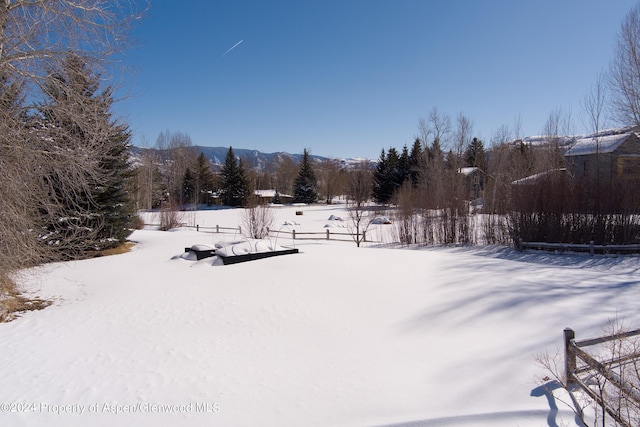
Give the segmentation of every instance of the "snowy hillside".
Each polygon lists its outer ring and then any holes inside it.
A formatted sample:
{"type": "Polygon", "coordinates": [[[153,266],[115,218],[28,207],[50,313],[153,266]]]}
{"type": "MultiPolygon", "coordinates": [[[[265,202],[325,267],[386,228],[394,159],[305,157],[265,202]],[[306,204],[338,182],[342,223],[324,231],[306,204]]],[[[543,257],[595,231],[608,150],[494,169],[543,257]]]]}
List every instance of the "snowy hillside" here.
{"type": "MultiPolygon", "coordinates": [[[[203,233],[185,229],[163,232],[148,229],[135,232],[130,238],[137,243],[130,254],[50,265],[26,273],[20,281],[30,293],[55,300],[53,306],[0,326],[0,378],[0,424],[8,426],[211,426],[528,426],[575,425],[571,410],[544,392],[538,379],[549,374],[537,366],[534,356],[561,348],[563,328],[573,327],[580,338],[597,335],[616,316],[632,327],[639,327],[640,276],[637,256],[614,257],[541,253],[518,253],[506,248],[434,248],[396,249],[324,240],[292,240],[284,235],[272,243],[299,249],[299,253],[233,265],[213,266],[210,258],[196,261],[180,256],[191,245],[214,246],[219,240],[237,240],[242,236],[203,233]]],[[[341,206],[296,207],[278,208],[274,228],[322,231],[330,216],[348,218],[341,206]]],[[[195,212],[188,220],[203,226],[235,226],[241,223],[238,209],[195,212]]]]}
{"type": "MultiPolygon", "coordinates": [[[[248,168],[258,170],[265,170],[269,165],[273,165],[284,158],[289,158],[296,163],[300,162],[302,158],[302,153],[289,154],[285,152],[265,153],[255,150],[237,148],[233,148],[235,155],[244,162],[248,168]]],[[[217,147],[195,146],[192,148],[198,153],[202,153],[211,160],[212,164],[216,170],[222,169],[229,147],[217,147]]],[[[160,150],[153,148],[149,148],[133,147],[132,152],[132,162],[137,164],[139,155],[145,151],[156,152],[160,150]]],[[[309,156],[315,161],[323,161],[325,157],[314,155],[309,156]]]]}

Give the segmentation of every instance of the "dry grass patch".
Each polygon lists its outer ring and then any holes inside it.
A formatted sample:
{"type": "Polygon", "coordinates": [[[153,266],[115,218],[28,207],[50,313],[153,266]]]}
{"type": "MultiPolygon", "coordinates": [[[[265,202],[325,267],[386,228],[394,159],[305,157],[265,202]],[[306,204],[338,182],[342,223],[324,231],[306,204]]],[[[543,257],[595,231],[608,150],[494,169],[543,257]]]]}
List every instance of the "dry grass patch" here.
{"type": "Polygon", "coordinates": [[[14,282],[7,278],[0,278],[0,323],[8,322],[13,320],[26,311],[39,310],[43,309],[52,304],[52,302],[38,298],[29,298],[21,295],[14,282]]]}
{"type": "MultiPolygon", "coordinates": [[[[0,273],[0,323],[11,321],[20,316],[21,313],[34,310],[40,310],[45,308],[52,304],[52,301],[41,299],[37,297],[26,297],[21,294],[12,280],[0,273]]],[[[133,242],[126,242],[114,248],[96,252],[94,256],[97,257],[123,254],[131,251],[131,248],[136,244],[133,242]]]]}
{"type": "Polygon", "coordinates": [[[97,257],[102,256],[106,256],[117,255],[127,253],[131,251],[131,248],[136,244],[133,242],[128,241],[114,248],[103,250],[99,252],[98,251],[97,257]]]}

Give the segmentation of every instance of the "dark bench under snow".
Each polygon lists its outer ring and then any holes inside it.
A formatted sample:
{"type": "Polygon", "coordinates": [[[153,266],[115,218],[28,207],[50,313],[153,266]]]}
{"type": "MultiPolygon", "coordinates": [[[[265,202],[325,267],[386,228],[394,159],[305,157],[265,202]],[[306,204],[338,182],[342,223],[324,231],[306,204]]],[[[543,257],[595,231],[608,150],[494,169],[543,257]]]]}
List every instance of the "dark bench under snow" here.
{"type": "Polygon", "coordinates": [[[211,257],[216,255],[216,250],[207,246],[201,245],[194,245],[189,248],[185,248],[185,252],[190,252],[195,254],[198,261],[202,259],[211,257]]]}

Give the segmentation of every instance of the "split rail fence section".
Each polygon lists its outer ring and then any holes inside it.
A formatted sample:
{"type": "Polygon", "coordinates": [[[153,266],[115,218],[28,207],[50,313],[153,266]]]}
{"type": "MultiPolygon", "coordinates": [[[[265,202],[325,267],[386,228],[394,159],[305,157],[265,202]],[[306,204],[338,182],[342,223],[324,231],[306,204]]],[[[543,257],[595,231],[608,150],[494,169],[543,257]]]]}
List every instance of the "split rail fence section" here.
{"type": "MultiPolygon", "coordinates": [[[[576,341],[574,331],[568,327],[564,331],[565,361],[565,388],[570,392],[578,388],[582,390],[613,418],[620,426],[633,427],[637,425],[640,414],[640,348],[634,343],[625,346],[625,340],[640,334],[640,329],[592,339],[576,341]],[[607,344],[607,357],[601,362],[582,348],[607,344]]],[[[576,408],[582,419],[582,408],[576,408]]]]}
{"type": "Polygon", "coordinates": [[[515,247],[520,251],[527,249],[554,251],[588,252],[591,255],[597,254],[616,253],[640,253],[640,244],[612,245],[596,245],[593,240],[588,244],[546,243],[548,242],[525,242],[519,239],[515,247]]]}
{"type": "MultiPolygon", "coordinates": [[[[366,233],[361,233],[357,236],[353,233],[332,231],[328,229],[323,232],[301,232],[294,230],[275,230],[267,228],[268,236],[279,237],[283,235],[287,235],[293,240],[325,240],[348,241],[355,241],[356,237],[360,237],[360,242],[374,242],[367,239],[366,233]]],[[[223,227],[218,225],[212,226],[189,225],[181,224],[181,227],[192,228],[199,232],[220,234],[221,233],[239,235],[243,234],[241,226],[235,227],[223,227]]],[[[144,224],[145,226],[154,227],[159,227],[161,224],[144,224]]]]}

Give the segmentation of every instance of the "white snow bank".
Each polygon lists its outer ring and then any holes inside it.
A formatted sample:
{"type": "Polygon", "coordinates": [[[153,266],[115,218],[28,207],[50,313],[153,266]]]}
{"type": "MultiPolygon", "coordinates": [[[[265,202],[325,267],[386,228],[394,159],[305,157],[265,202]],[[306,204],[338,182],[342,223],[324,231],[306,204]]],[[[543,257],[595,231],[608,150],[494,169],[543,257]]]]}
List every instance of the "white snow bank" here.
{"type": "MultiPolygon", "coordinates": [[[[221,236],[181,229],[171,233],[140,229],[131,236],[138,243],[131,253],[82,261],[48,265],[23,276],[22,285],[31,293],[55,300],[55,304],[0,327],[0,379],[0,402],[14,405],[0,414],[0,424],[10,426],[214,425],[245,426],[357,426],[388,425],[469,426],[473,425],[514,426],[574,425],[574,418],[561,402],[540,390],[537,378],[547,374],[535,364],[535,355],[562,349],[562,329],[573,326],[579,339],[599,335],[612,317],[622,319],[630,328],[640,325],[637,303],[640,297],[639,257],[616,257],[519,253],[503,248],[447,248],[411,250],[360,247],[350,243],[321,240],[299,242],[303,253],[294,257],[274,257],[258,262],[211,268],[209,263],[172,262],[175,252],[194,243],[214,246],[221,236]]],[[[197,212],[197,221],[228,226],[238,223],[240,210],[197,212]]],[[[320,228],[328,216],[328,208],[308,206],[304,220],[320,228]]],[[[292,214],[291,207],[278,209],[278,221],[292,214]]]]}
{"type": "Polygon", "coordinates": [[[257,240],[255,239],[248,239],[237,242],[218,242],[216,245],[216,254],[223,256],[227,256],[242,255],[252,253],[279,251],[286,249],[276,244],[268,239],[257,240]]]}
{"type": "Polygon", "coordinates": [[[386,217],[376,217],[370,222],[373,224],[392,224],[392,222],[386,217]]]}

